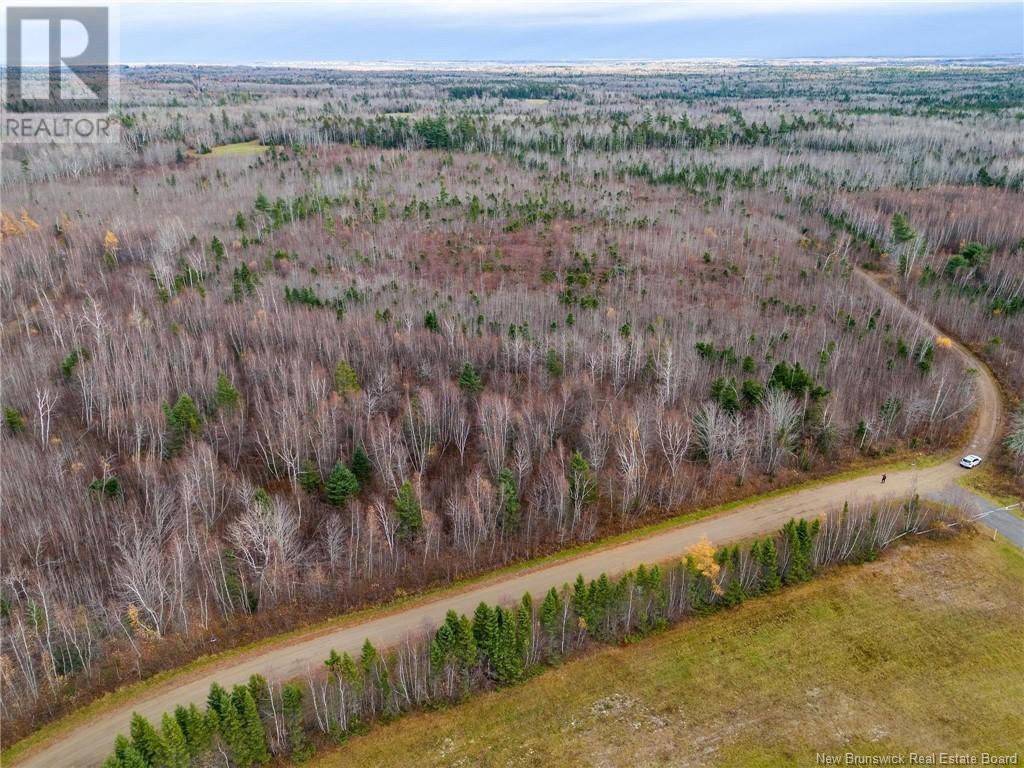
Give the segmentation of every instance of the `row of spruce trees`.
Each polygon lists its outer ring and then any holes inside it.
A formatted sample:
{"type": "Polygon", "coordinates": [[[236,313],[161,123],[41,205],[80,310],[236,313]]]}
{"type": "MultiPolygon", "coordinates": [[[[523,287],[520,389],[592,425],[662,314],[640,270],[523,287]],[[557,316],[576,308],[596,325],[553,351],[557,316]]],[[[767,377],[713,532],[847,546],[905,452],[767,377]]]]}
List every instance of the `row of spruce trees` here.
{"type": "Polygon", "coordinates": [[[267,764],[273,755],[288,755],[297,763],[311,756],[316,741],[340,741],[378,719],[390,719],[406,711],[457,701],[482,690],[513,684],[549,665],[560,663],[593,645],[628,642],[688,618],[706,614],[810,579],[821,566],[872,559],[902,533],[932,530],[942,510],[920,504],[916,498],[908,503],[851,512],[847,507],[824,520],[791,520],[775,535],[741,546],[715,548],[704,542],[693,547],[683,560],[670,566],[642,566],[616,579],[605,574],[589,581],[579,575],[573,584],[549,590],[538,603],[528,593],[514,606],[480,604],[470,617],[451,611],[432,635],[411,637],[397,647],[382,652],[367,639],[358,655],[330,653],[322,673],[303,684],[270,685],[258,675],[228,691],[214,683],[203,712],[193,705],[163,716],[158,728],[136,713],[131,722],[130,737],[119,736],[104,768],[184,768],[215,763],[246,768],[267,764]]]}

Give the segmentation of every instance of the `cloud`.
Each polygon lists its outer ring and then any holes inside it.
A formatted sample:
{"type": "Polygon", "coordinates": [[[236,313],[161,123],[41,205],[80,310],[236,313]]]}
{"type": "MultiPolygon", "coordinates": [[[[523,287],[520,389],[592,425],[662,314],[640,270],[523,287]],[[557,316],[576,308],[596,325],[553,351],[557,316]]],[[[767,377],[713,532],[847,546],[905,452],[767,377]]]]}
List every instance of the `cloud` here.
{"type": "Polygon", "coordinates": [[[619,58],[773,57],[887,55],[979,55],[1019,53],[1024,4],[1019,1],[969,2],[958,0],[622,0],[405,0],[314,2],[270,0],[221,0],[217,2],[164,2],[137,0],[119,5],[125,61],[227,62],[415,60],[542,60],[553,61],[619,58]]]}
{"type": "MultiPolygon", "coordinates": [[[[181,2],[154,0],[134,0],[120,3],[122,19],[128,24],[179,20],[186,15],[216,21],[239,17],[315,17],[338,20],[364,20],[385,21],[401,19],[447,25],[485,22],[520,24],[566,25],[577,24],[639,24],[673,20],[725,18],[756,15],[769,16],[812,13],[823,14],[861,10],[867,12],[891,10],[978,8],[982,6],[1019,6],[1019,0],[992,0],[988,2],[971,2],[960,0],[382,0],[336,0],[332,2],[308,2],[304,0],[185,0],[181,2]]],[[[75,3],[87,4],[93,0],[71,0],[75,3]]]]}

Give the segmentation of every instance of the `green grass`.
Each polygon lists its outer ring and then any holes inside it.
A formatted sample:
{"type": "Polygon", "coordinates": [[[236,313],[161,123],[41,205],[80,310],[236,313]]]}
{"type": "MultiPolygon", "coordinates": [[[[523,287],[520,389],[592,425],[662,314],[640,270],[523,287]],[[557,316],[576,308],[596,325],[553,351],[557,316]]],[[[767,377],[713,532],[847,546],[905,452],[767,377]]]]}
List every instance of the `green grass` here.
{"type": "Polygon", "coordinates": [[[1024,554],[1010,546],[967,535],[953,541],[916,543],[896,550],[877,563],[844,567],[811,583],[678,627],[628,647],[604,649],[545,673],[520,686],[488,694],[449,709],[412,715],[375,728],[313,761],[314,768],[476,765],[480,766],[535,765],[581,766],[658,765],[813,766],[815,752],[1013,752],[1024,724],[1024,554]]]}
{"type": "Polygon", "coordinates": [[[892,472],[913,466],[923,468],[937,464],[948,458],[948,453],[926,456],[917,456],[884,463],[884,459],[869,462],[858,468],[785,486],[711,507],[670,517],[653,524],[528,560],[463,578],[452,584],[441,585],[411,594],[401,594],[391,601],[344,614],[220,652],[199,657],[185,665],[163,672],[107,693],[57,720],[46,724],[0,753],[0,764],[6,764],[72,729],[77,725],[177,680],[204,674],[217,666],[295,639],[318,634],[399,610],[447,594],[453,594],[482,582],[522,571],[531,570],[593,551],[653,535],[665,530],[727,512],[752,503],[815,487],[876,473],[881,470],[892,472]]]}
{"type": "Polygon", "coordinates": [[[247,142],[243,142],[221,145],[210,148],[210,152],[205,153],[201,153],[191,149],[188,154],[192,157],[212,157],[235,156],[257,155],[267,151],[268,147],[260,144],[258,140],[255,140],[247,142]]]}

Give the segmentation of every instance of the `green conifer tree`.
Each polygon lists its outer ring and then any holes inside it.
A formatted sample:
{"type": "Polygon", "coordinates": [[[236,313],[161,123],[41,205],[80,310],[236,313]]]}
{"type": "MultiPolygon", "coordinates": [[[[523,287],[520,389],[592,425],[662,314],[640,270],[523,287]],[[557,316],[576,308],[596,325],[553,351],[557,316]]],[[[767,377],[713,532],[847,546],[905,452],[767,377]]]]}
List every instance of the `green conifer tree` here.
{"type": "Polygon", "coordinates": [[[222,241],[218,237],[214,236],[211,242],[211,250],[214,256],[215,263],[218,265],[225,259],[225,247],[222,241]]]}
{"type": "Polygon", "coordinates": [[[239,715],[241,723],[242,741],[248,761],[244,766],[263,765],[269,761],[270,757],[267,745],[266,733],[259,715],[257,704],[250,691],[249,686],[236,686],[232,695],[232,702],[239,715]]]}
{"type": "Polygon", "coordinates": [[[581,574],[579,574],[574,582],[571,597],[571,604],[573,611],[581,622],[584,628],[589,624],[591,611],[590,594],[586,584],[581,574]]]}
{"type": "Polygon", "coordinates": [[[458,384],[463,390],[469,394],[476,394],[482,391],[484,387],[481,378],[472,364],[467,361],[464,364],[458,380],[458,384]]]}
{"type": "Polygon", "coordinates": [[[773,537],[766,537],[761,548],[761,577],[762,591],[766,593],[772,593],[778,590],[781,585],[779,570],[777,548],[773,537]]]}
{"type": "Polygon", "coordinates": [[[170,713],[164,713],[161,722],[161,736],[165,750],[163,761],[159,768],[191,768],[191,758],[185,734],[175,718],[170,713]]]}
{"type": "Polygon", "coordinates": [[[751,585],[748,590],[752,597],[759,594],[763,588],[763,581],[761,561],[761,541],[755,540],[752,544],[749,551],[749,561],[754,564],[754,573],[751,585]]]}
{"type": "MultiPolygon", "coordinates": [[[[232,761],[243,768],[251,768],[254,761],[243,715],[237,706],[234,695],[227,695],[226,700],[221,702],[221,709],[218,714],[220,735],[223,739],[232,761]]],[[[240,690],[251,699],[247,690],[242,686],[237,686],[235,691],[240,690]]]]}
{"type": "Polygon", "coordinates": [[[497,627],[497,631],[493,645],[491,657],[494,674],[499,683],[510,684],[518,680],[522,673],[522,658],[518,650],[515,612],[506,611],[499,605],[494,612],[497,627]]]}
{"type": "Polygon", "coordinates": [[[24,430],[26,421],[24,416],[17,409],[7,406],[3,408],[4,416],[4,422],[9,431],[13,434],[18,434],[24,430]]]}
{"type": "Polygon", "coordinates": [[[282,686],[282,713],[291,748],[291,759],[296,762],[303,762],[309,759],[313,752],[312,743],[306,733],[303,721],[303,710],[302,705],[303,695],[301,687],[294,684],[282,686]]]}
{"type": "Polygon", "coordinates": [[[490,665],[494,653],[496,639],[498,631],[495,611],[487,603],[481,602],[475,610],[472,625],[472,632],[479,655],[490,665]]]}
{"type": "Polygon", "coordinates": [[[478,653],[473,631],[472,624],[466,616],[460,616],[456,624],[452,625],[453,635],[453,647],[452,652],[467,682],[469,673],[478,660],[478,653]]]}
{"type": "Polygon", "coordinates": [[[353,453],[351,465],[351,469],[357,480],[363,485],[367,484],[371,478],[373,473],[372,465],[362,445],[356,447],[353,453]]]}
{"type": "Polygon", "coordinates": [[[518,530],[520,515],[520,501],[513,473],[505,467],[499,474],[497,480],[498,508],[498,521],[501,531],[507,534],[518,530]]]}
{"type": "Polygon", "coordinates": [[[217,378],[214,401],[216,405],[219,409],[232,410],[236,408],[240,401],[240,392],[234,386],[226,374],[220,373],[217,378]]]}
{"type": "Polygon", "coordinates": [[[560,633],[562,606],[557,590],[552,587],[548,592],[540,608],[540,622],[547,636],[549,647],[554,650],[556,641],[560,633]]]}
{"type": "Polygon", "coordinates": [[[150,768],[150,765],[138,750],[134,746],[129,745],[120,758],[120,766],[123,768],[150,768]]]}
{"type": "Polygon", "coordinates": [[[247,687],[257,707],[257,711],[265,709],[270,695],[270,690],[266,679],[262,675],[256,674],[252,674],[247,682],[247,687]]]}
{"type": "Polygon", "coordinates": [[[909,224],[905,216],[898,212],[893,214],[891,221],[891,225],[893,238],[897,244],[902,244],[914,239],[916,234],[909,224]]]}
{"type": "Polygon", "coordinates": [[[445,667],[448,662],[453,643],[453,639],[450,628],[447,622],[441,625],[435,633],[431,643],[430,654],[431,669],[434,674],[439,674],[445,667]]]}
{"type": "Polygon", "coordinates": [[[157,767],[162,765],[166,752],[165,746],[160,736],[147,719],[137,713],[133,713],[130,724],[131,744],[143,758],[147,766],[157,767]]]}
{"type": "Polygon", "coordinates": [[[335,369],[334,376],[334,388],[337,393],[341,395],[353,394],[359,392],[360,388],[360,383],[357,374],[347,361],[343,359],[339,361],[335,369]]]}
{"type": "Polygon", "coordinates": [[[115,737],[114,748],[114,755],[123,762],[129,749],[135,750],[129,739],[120,733],[119,735],[115,737]]]}
{"type": "Polygon", "coordinates": [[[203,715],[194,703],[186,707],[178,705],[175,710],[175,718],[184,734],[189,755],[194,759],[209,750],[213,730],[211,726],[211,718],[203,715]]]}
{"type": "Polygon", "coordinates": [[[341,461],[337,461],[325,483],[325,494],[328,502],[337,507],[344,507],[352,497],[358,493],[360,487],[359,482],[354,475],[341,461]]]}
{"type": "Polygon", "coordinates": [[[520,661],[521,672],[524,669],[529,650],[532,637],[532,601],[528,592],[523,598],[515,614],[515,642],[517,655],[520,661]]]}
{"type": "Polygon", "coordinates": [[[215,681],[211,686],[207,698],[207,704],[208,708],[219,716],[226,715],[226,706],[230,701],[227,691],[215,681]]]}
{"type": "Polygon", "coordinates": [[[201,426],[201,417],[190,395],[182,393],[178,398],[173,406],[164,406],[168,429],[168,435],[165,452],[168,457],[173,457],[181,450],[187,440],[193,435],[199,433],[201,426]]]}
{"type": "Polygon", "coordinates": [[[397,495],[394,499],[395,508],[398,515],[398,534],[400,538],[407,539],[416,535],[422,527],[422,514],[419,500],[411,483],[408,479],[402,484],[397,495]]]}

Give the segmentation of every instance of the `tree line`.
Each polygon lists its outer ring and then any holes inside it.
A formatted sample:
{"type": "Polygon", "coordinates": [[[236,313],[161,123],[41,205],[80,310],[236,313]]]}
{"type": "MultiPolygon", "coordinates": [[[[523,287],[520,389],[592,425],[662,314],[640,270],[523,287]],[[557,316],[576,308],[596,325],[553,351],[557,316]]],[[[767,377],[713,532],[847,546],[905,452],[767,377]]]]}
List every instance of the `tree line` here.
{"type": "Polygon", "coordinates": [[[914,498],[906,501],[837,510],[812,520],[792,519],[777,534],[740,545],[716,547],[705,540],[693,546],[680,561],[664,565],[643,566],[614,578],[606,574],[550,589],[539,602],[528,594],[511,606],[480,603],[471,617],[451,611],[431,634],[411,636],[394,648],[376,648],[368,639],[357,654],[331,652],[319,671],[311,671],[304,682],[269,682],[257,674],[229,691],[213,683],[204,709],[180,706],[156,727],[135,713],[128,737],[120,736],[103,768],[186,768],[215,762],[245,768],[267,764],[275,754],[299,763],[311,757],[316,744],[336,743],[380,720],[389,720],[406,712],[461,702],[483,690],[512,685],[601,645],[629,643],[693,617],[701,617],[804,582],[828,566],[872,560],[903,536],[956,530],[949,509],[914,498]]]}

